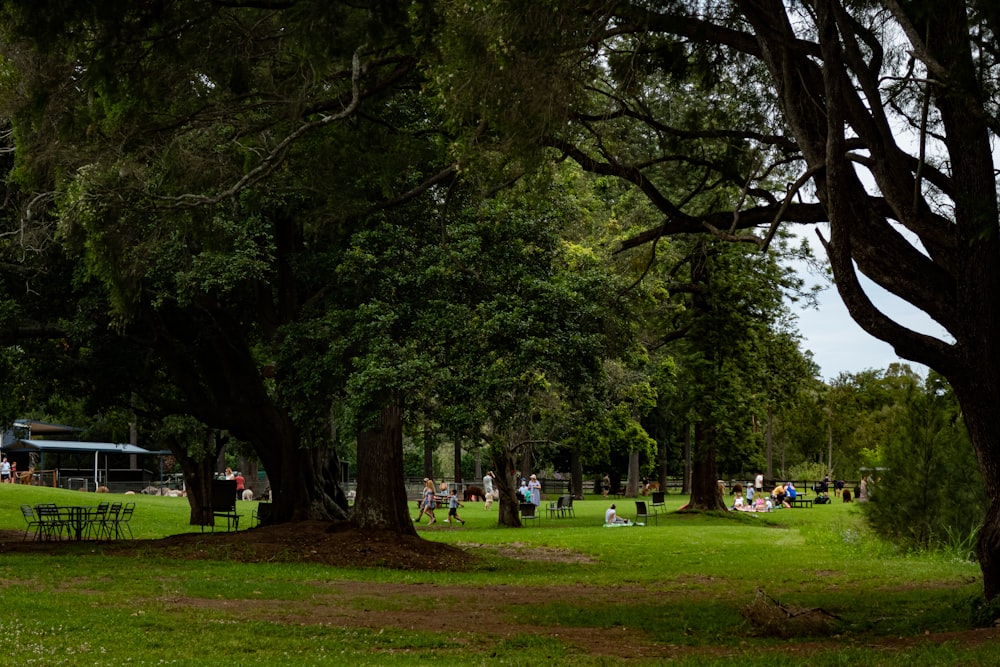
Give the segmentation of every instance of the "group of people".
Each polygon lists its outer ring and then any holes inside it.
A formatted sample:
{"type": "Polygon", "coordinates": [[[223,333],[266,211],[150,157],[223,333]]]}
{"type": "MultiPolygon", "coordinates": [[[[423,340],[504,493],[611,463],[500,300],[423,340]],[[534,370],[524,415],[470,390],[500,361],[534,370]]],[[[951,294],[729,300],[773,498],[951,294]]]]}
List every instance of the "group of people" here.
{"type": "Polygon", "coordinates": [[[453,488],[449,491],[446,483],[442,482],[440,488],[443,495],[439,496],[435,489],[433,480],[424,477],[424,484],[418,516],[413,523],[420,523],[421,518],[426,515],[430,520],[427,525],[432,525],[436,523],[435,508],[440,503],[448,503],[448,517],[443,521],[447,523],[457,522],[464,525],[465,521],[458,516],[457,509],[463,506],[458,500],[457,491],[453,488]]]}
{"type": "Polygon", "coordinates": [[[229,467],[225,467],[225,476],[226,480],[235,480],[236,484],[236,500],[247,500],[244,496],[244,492],[246,488],[245,483],[245,479],[240,471],[235,472],[229,467]]]}
{"type": "MultiPolygon", "coordinates": [[[[449,511],[446,523],[457,522],[464,525],[465,521],[458,516],[457,509],[464,506],[459,500],[456,488],[449,489],[447,483],[443,482],[436,488],[433,480],[424,477],[424,484],[419,505],[420,510],[414,522],[419,524],[423,517],[427,516],[430,520],[427,525],[432,525],[436,523],[435,510],[440,506],[447,506],[449,511]]],[[[527,477],[522,477],[520,485],[516,492],[520,502],[530,503],[538,507],[541,502],[541,494],[542,484],[534,473],[527,477]]],[[[485,509],[489,509],[496,497],[495,476],[492,470],[484,474],[482,490],[485,509]]],[[[472,497],[473,501],[478,498],[478,493],[472,497]]]]}
{"type": "Polygon", "coordinates": [[[761,512],[768,512],[780,507],[791,508],[790,502],[797,498],[798,492],[793,482],[780,483],[773,488],[769,494],[765,493],[763,489],[764,478],[762,474],[757,474],[753,486],[747,486],[745,498],[742,485],[736,484],[733,490],[734,500],[731,509],[738,511],[761,512]]]}
{"type": "Polygon", "coordinates": [[[531,474],[529,479],[522,477],[520,486],[517,492],[520,501],[526,503],[530,503],[538,507],[541,501],[541,491],[542,485],[535,474],[531,474]]]}

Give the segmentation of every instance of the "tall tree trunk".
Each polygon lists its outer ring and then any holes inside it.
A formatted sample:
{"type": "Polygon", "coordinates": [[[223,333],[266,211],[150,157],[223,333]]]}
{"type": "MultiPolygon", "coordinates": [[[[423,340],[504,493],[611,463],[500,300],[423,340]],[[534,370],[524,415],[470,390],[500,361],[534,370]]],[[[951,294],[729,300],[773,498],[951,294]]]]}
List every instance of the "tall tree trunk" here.
{"type": "Polygon", "coordinates": [[[687,494],[691,493],[692,467],[692,456],[693,452],[692,439],[692,428],[690,423],[686,423],[684,430],[684,467],[682,485],[682,493],[687,494]]]}
{"type": "Polygon", "coordinates": [[[774,448],[772,423],[773,417],[772,407],[768,404],[767,413],[767,424],[765,433],[766,447],[766,457],[767,479],[774,479],[772,462],[774,448]]]}
{"type": "Polygon", "coordinates": [[[995,443],[1000,443],[1000,424],[996,417],[996,407],[1000,402],[1000,388],[994,382],[984,389],[969,388],[967,384],[956,381],[951,382],[960,401],[970,438],[977,456],[987,494],[990,502],[978,534],[976,554],[983,577],[984,597],[990,601],[1000,596],[1000,447],[995,443]]]}
{"type": "MultiPolygon", "coordinates": [[[[225,312],[212,310],[212,304],[205,304],[204,317],[192,322],[190,312],[157,311],[148,323],[173,382],[185,398],[184,406],[191,415],[212,428],[224,431],[251,445],[267,472],[272,492],[272,520],[277,523],[295,520],[345,518],[346,501],[340,488],[335,455],[327,446],[326,434],[317,437],[321,442],[306,442],[287,411],[276,403],[265,383],[265,370],[260,367],[244,338],[242,324],[225,312]]],[[[278,367],[276,371],[268,371],[279,384],[291,370],[278,367]]],[[[196,488],[208,482],[191,479],[196,488]]],[[[200,466],[193,466],[191,474],[200,474],[200,466]]]]}
{"type": "Polygon", "coordinates": [[[304,442],[298,428],[293,424],[289,415],[269,402],[252,412],[242,416],[239,431],[232,434],[251,443],[268,473],[272,494],[271,522],[276,523],[314,519],[346,519],[346,499],[339,483],[339,460],[334,449],[325,444],[304,442]]]}
{"type": "Polygon", "coordinates": [[[582,460],[578,449],[574,447],[570,453],[571,479],[570,493],[575,500],[583,500],[584,484],[582,460]]]}
{"type": "Polygon", "coordinates": [[[189,525],[208,526],[214,525],[214,517],[211,512],[205,511],[211,508],[211,485],[219,458],[225,446],[217,440],[214,431],[206,430],[203,447],[204,454],[199,458],[191,457],[188,453],[187,443],[170,443],[170,448],[182,470],[185,482],[185,488],[190,510],[189,525]]]}
{"type": "MultiPolygon", "coordinates": [[[[454,442],[454,457],[453,461],[454,465],[454,481],[460,485],[464,482],[462,471],[462,456],[461,437],[456,434],[454,442]]],[[[461,498],[461,487],[458,490],[461,498]]]]}
{"type": "Polygon", "coordinates": [[[667,480],[668,464],[667,460],[668,452],[667,441],[661,438],[657,443],[657,455],[656,480],[659,484],[661,490],[665,491],[667,488],[666,484],[667,480]]]}
{"type": "Polygon", "coordinates": [[[832,424],[828,424],[828,451],[827,470],[827,474],[832,477],[833,476],[832,457],[833,443],[832,428],[832,424]]]}
{"type": "Polygon", "coordinates": [[[693,463],[692,468],[692,485],[689,509],[702,510],[726,510],[726,505],[718,483],[718,476],[716,462],[716,436],[714,427],[702,422],[696,422],[695,426],[693,463]]]}
{"type": "Polygon", "coordinates": [[[434,480],[434,473],[433,460],[436,444],[430,424],[426,423],[423,430],[423,459],[424,477],[434,480]]]}
{"type": "Polygon", "coordinates": [[[640,476],[639,472],[640,464],[640,457],[638,451],[632,451],[629,456],[628,477],[627,486],[625,492],[626,497],[635,498],[639,495],[640,476]]]}
{"type": "Polygon", "coordinates": [[[515,469],[515,464],[509,444],[495,439],[490,446],[490,452],[495,474],[494,485],[499,497],[498,525],[508,527],[521,527],[519,507],[512,473],[515,469]]]}
{"type": "Polygon", "coordinates": [[[405,486],[403,480],[402,413],[399,397],[395,393],[383,408],[374,426],[358,435],[358,464],[357,493],[351,515],[352,520],[361,528],[384,530],[411,535],[417,534],[408,510],[405,486]]]}
{"type": "Polygon", "coordinates": [[[521,465],[521,476],[528,479],[532,473],[532,468],[534,464],[533,459],[533,452],[531,446],[529,445],[524,447],[524,452],[521,465]]]}

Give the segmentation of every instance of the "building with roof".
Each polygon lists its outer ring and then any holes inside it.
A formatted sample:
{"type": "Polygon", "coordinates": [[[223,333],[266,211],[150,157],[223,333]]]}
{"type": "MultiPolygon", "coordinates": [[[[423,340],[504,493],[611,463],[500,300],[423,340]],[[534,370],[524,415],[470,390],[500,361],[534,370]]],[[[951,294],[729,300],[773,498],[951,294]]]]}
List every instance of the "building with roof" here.
{"type": "Polygon", "coordinates": [[[17,470],[21,474],[31,471],[30,483],[93,491],[100,486],[106,486],[113,491],[140,490],[162,479],[162,456],[169,455],[169,451],[151,451],[133,444],[79,441],[59,438],[79,434],[82,430],[74,427],[27,420],[17,420],[12,430],[3,433],[2,454],[17,465],[17,470]]]}

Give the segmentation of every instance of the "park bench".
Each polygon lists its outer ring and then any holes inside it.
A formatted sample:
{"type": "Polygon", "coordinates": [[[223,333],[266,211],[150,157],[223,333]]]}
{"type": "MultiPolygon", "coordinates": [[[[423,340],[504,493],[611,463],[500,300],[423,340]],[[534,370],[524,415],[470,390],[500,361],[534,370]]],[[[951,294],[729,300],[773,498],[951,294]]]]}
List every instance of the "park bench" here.
{"type": "Polygon", "coordinates": [[[798,490],[797,488],[797,496],[793,499],[786,499],[786,500],[791,508],[800,507],[813,507],[813,500],[808,497],[808,489],[798,490]]]}

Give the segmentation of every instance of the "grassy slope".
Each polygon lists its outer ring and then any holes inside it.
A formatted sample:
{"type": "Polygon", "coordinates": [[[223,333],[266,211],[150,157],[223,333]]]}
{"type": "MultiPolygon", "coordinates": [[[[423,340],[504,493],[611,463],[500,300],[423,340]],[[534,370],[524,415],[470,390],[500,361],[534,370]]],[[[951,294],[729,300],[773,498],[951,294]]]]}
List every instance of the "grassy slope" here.
{"type": "MultiPolygon", "coordinates": [[[[435,631],[345,628],[267,614],[238,613],[218,601],[304,602],[337,592],[339,582],[401,583],[464,587],[470,600],[481,600],[486,590],[513,590],[525,603],[503,605],[504,614],[557,635],[560,626],[633,629],[660,645],[673,664],[723,664],[738,656],[741,665],[782,663],[773,647],[797,650],[797,664],[999,664],[1000,652],[992,643],[965,647],[949,641],[899,642],[896,638],[969,629],[965,603],[980,591],[978,566],[942,555],[904,556],[866,534],[856,506],[839,503],[762,515],[714,516],[667,514],[654,526],[611,529],[600,527],[607,502],[597,498],[575,503],[576,519],[543,519],[540,524],[515,531],[496,527],[496,513],[471,505],[461,510],[466,527],[420,531],[428,539],[455,544],[484,556],[484,567],[471,573],[398,572],[381,570],[334,570],[311,565],[244,565],[225,562],[148,560],[143,562],[101,556],[96,545],[93,557],[6,555],[0,562],[0,633],[17,664],[257,664],[280,665],[329,664],[616,664],[620,661],[578,654],[570,645],[530,634],[500,643],[477,636],[478,628],[461,628],[472,635],[460,643],[435,631]],[[761,590],[790,608],[820,608],[841,619],[833,624],[834,637],[806,632],[792,639],[759,638],[739,613],[761,590]],[[530,591],[555,584],[580,587],[579,600],[536,598],[530,591]],[[511,546],[549,556],[539,560],[509,559],[503,554],[511,546]]],[[[138,505],[132,528],[140,539],[200,530],[187,525],[188,505],[184,499],[130,496],[138,505]]],[[[22,528],[21,502],[80,502],[81,493],[0,484],[0,529],[22,528]]],[[[345,603],[390,610],[411,603],[407,598],[375,593],[345,603]]],[[[623,516],[634,514],[634,502],[616,500],[623,516]]],[[[248,519],[253,504],[240,502],[240,510],[248,519]]],[[[679,506],[684,499],[668,495],[668,505],[679,506]]]]}

